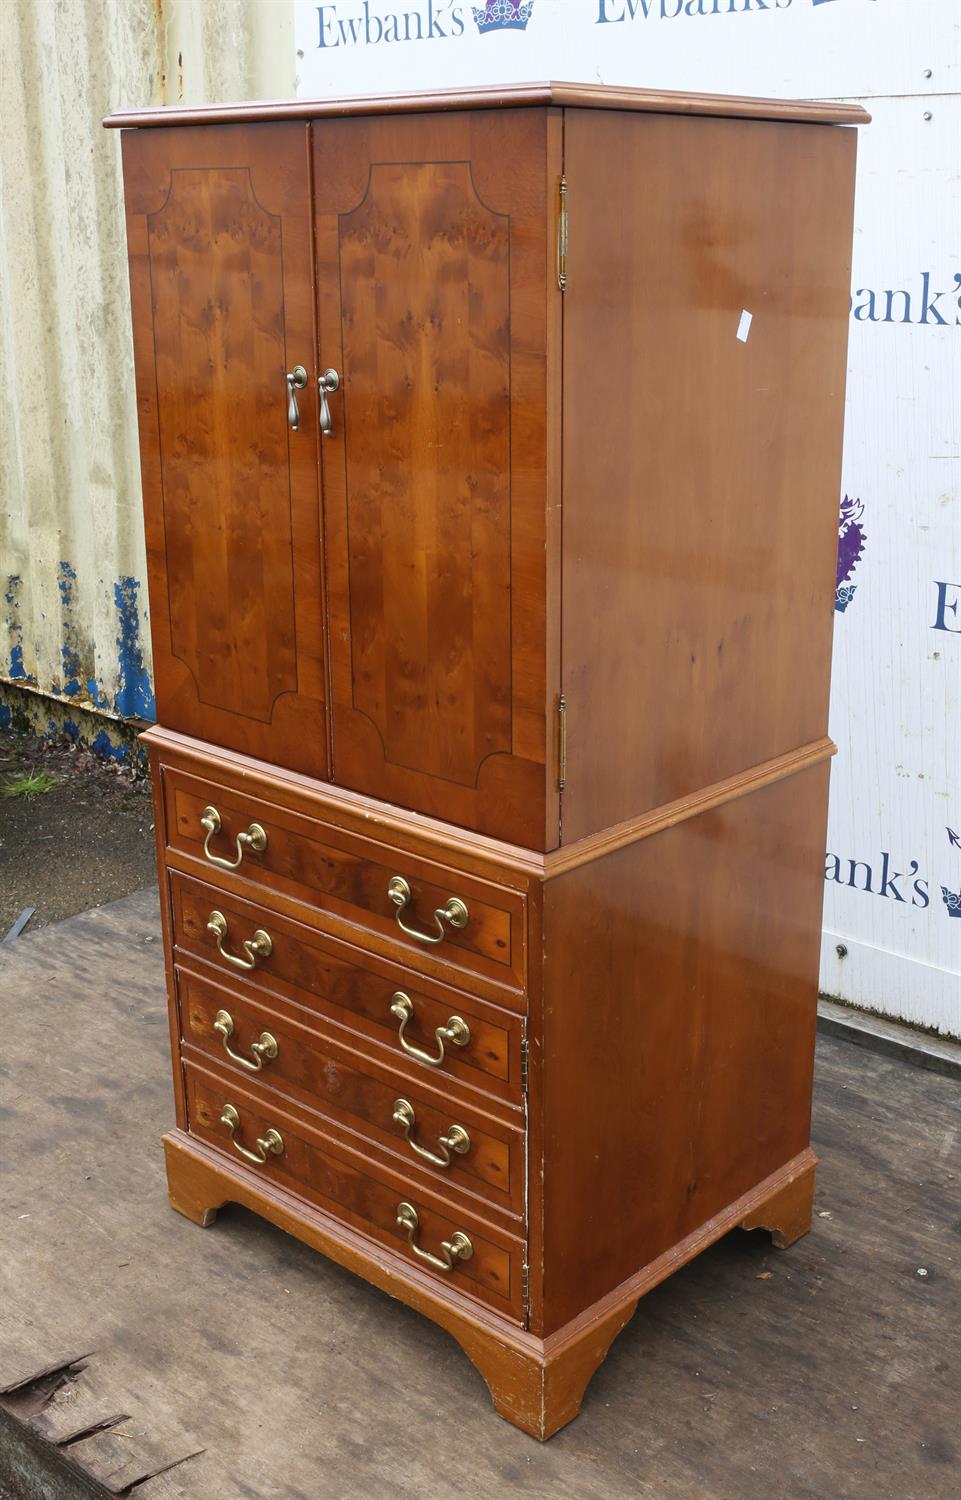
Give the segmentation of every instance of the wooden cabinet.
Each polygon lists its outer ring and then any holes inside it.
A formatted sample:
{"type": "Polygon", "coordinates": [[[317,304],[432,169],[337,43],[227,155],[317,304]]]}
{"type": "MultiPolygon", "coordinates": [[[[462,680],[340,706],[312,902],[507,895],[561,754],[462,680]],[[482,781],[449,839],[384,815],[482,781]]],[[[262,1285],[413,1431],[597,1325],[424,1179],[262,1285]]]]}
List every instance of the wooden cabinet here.
{"type": "Polygon", "coordinates": [[[171,1202],[202,1224],[227,1200],[247,1205],[442,1323],[478,1365],[503,1416],[543,1438],[576,1414],[589,1377],[644,1292],[731,1227],[766,1227],[783,1246],[809,1227],[814,1175],[809,1130],[828,760],[827,716],[855,148],[859,108],[555,85],[457,93],[121,114],[132,292],[159,725],[147,733],[154,769],[178,1122],[166,1141],[171,1202]]]}

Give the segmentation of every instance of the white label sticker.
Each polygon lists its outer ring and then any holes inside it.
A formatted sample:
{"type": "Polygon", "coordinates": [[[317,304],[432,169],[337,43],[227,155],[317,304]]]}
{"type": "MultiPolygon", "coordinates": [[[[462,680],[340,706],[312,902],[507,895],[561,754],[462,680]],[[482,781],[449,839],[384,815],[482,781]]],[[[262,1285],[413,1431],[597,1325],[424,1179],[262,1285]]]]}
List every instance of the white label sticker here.
{"type": "Polygon", "coordinates": [[[742,310],[736,336],[739,341],[746,342],[748,337],[752,321],[752,314],[746,310],[742,310]]]}

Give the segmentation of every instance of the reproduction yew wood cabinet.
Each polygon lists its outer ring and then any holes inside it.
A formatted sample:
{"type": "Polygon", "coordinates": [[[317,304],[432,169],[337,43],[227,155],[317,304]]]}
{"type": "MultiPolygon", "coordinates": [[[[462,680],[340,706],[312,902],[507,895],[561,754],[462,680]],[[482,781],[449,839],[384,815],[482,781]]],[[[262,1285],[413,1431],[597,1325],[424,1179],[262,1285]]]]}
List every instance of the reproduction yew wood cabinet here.
{"type": "Polygon", "coordinates": [[[158,724],[145,735],[153,761],[177,1111],[166,1145],[172,1204],[202,1225],[228,1200],[246,1205],[445,1326],[482,1371],[501,1415],[543,1439],[576,1414],[590,1376],[645,1291],[733,1226],[768,1227],[782,1246],[809,1228],[814,1172],[809,1129],[829,754],[827,729],[856,136],[860,108],[546,84],[417,96],[169,109],[116,116],[123,152],[158,724]]]}

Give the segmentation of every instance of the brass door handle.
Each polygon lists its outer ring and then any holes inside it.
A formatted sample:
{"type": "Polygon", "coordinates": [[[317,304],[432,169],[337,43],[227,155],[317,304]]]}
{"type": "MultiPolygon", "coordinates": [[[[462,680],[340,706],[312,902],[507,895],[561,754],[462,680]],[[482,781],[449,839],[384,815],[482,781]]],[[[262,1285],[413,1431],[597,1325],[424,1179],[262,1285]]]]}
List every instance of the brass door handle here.
{"type": "Polygon", "coordinates": [[[226,1010],[218,1010],[214,1020],[213,1029],[221,1038],[224,1050],[231,1059],[242,1067],[252,1072],[261,1071],[265,1061],[273,1060],[278,1054],[278,1044],[273,1035],[266,1031],[262,1032],[258,1041],[251,1044],[252,1060],[233,1051],[229,1044],[229,1040],[234,1031],[234,1020],[226,1010]]]}
{"type": "Polygon", "coordinates": [[[211,838],[220,831],[222,824],[221,816],[215,807],[207,806],[203,811],[200,821],[206,832],[203,849],[204,855],[210,863],[222,869],[233,870],[239,867],[248,848],[253,852],[260,853],[267,848],[267,833],[259,823],[252,822],[247,829],[236,836],[236,858],[232,861],[213,853],[209,847],[211,838]]]}
{"type": "Polygon", "coordinates": [[[442,1257],[437,1256],[420,1248],[414,1241],[419,1229],[419,1219],[416,1209],[408,1202],[401,1202],[397,1209],[397,1225],[406,1230],[410,1246],[415,1255],[435,1268],[445,1272],[453,1270],[459,1262],[470,1260],[473,1254],[473,1246],[468,1236],[460,1231],[455,1231],[450,1240],[441,1242],[442,1257]]]}
{"type": "Polygon", "coordinates": [[[397,909],[395,913],[397,924],[405,934],[424,944],[431,945],[440,944],[448,934],[445,925],[458,930],[466,927],[469,919],[469,912],[465,903],[457,897],[451,897],[443,908],[436,909],[433,914],[437,930],[436,934],[426,933],[406,925],[402,916],[403,911],[411,903],[412,895],[408,882],[401,876],[392,876],[388,883],[387,895],[397,909]]]}
{"type": "Polygon", "coordinates": [[[230,953],[222,946],[228,935],[228,925],[225,916],[217,909],[210,913],[206,929],[215,936],[217,949],[223,958],[238,969],[249,971],[255,968],[259,960],[269,958],[273,948],[272,940],[267,932],[262,929],[255,930],[252,938],[245,940],[242,944],[246,959],[230,953]]]}
{"type": "Polygon", "coordinates": [[[239,1128],[241,1123],[239,1113],[231,1103],[225,1103],[219,1121],[225,1126],[233,1146],[244,1158],[258,1165],[265,1164],[269,1156],[281,1156],[284,1151],[284,1142],[279,1132],[272,1128],[268,1129],[264,1136],[256,1140],[256,1151],[252,1151],[243,1146],[236,1138],[234,1132],[239,1128]]]}
{"type": "Polygon", "coordinates": [[[340,387],[340,378],[338,372],[332,368],[328,368],[318,379],[319,413],[319,425],[322,436],[329,436],[332,429],[332,422],[330,410],[327,400],[328,393],[335,393],[340,387]]]}
{"type": "Polygon", "coordinates": [[[400,1022],[398,1037],[401,1048],[410,1056],[433,1067],[439,1067],[444,1063],[446,1043],[463,1048],[470,1040],[470,1032],[467,1023],[457,1015],[451,1016],[445,1026],[434,1028],[439,1050],[436,1057],[407,1041],[405,1035],[406,1028],[414,1013],[414,1007],[410,997],[403,992],[397,991],[391,997],[390,1013],[400,1022]]]}
{"type": "Polygon", "coordinates": [[[451,1166],[452,1152],[464,1156],[470,1149],[470,1138],[466,1129],[453,1123],[446,1133],[438,1138],[438,1149],[436,1153],[422,1146],[412,1139],[411,1133],[416,1123],[415,1111],[410,1101],[399,1097],[394,1104],[392,1119],[402,1130],[405,1139],[415,1154],[434,1165],[444,1168],[451,1166]]]}
{"type": "Polygon", "coordinates": [[[287,391],[287,418],[290,429],[296,431],[299,427],[300,415],[296,392],[306,388],[308,377],[306,369],[300,364],[294,366],[285,376],[287,391]]]}

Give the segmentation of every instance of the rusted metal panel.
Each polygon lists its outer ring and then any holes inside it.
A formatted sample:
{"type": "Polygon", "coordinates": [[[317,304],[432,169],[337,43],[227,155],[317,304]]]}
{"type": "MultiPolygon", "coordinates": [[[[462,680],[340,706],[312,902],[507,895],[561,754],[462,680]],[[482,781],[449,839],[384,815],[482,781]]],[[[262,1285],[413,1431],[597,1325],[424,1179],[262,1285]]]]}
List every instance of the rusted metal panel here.
{"type": "Polygon", "coordinates": [[[132,737],[121,726],[153,715],[145,559],[118,137],[101,129],[101,117],[122,105],[192,102],[294,92],[295,62],[290,0],[204,0],[129,0],[106,7],[101,0],[59,0],[57,5],[11,3],[0,6],[0,59],[4,81],[4,121],[0,144],[0,728],[19,720],[39,730],[62,729],[112,754],[124,754],[132,737]]]}

